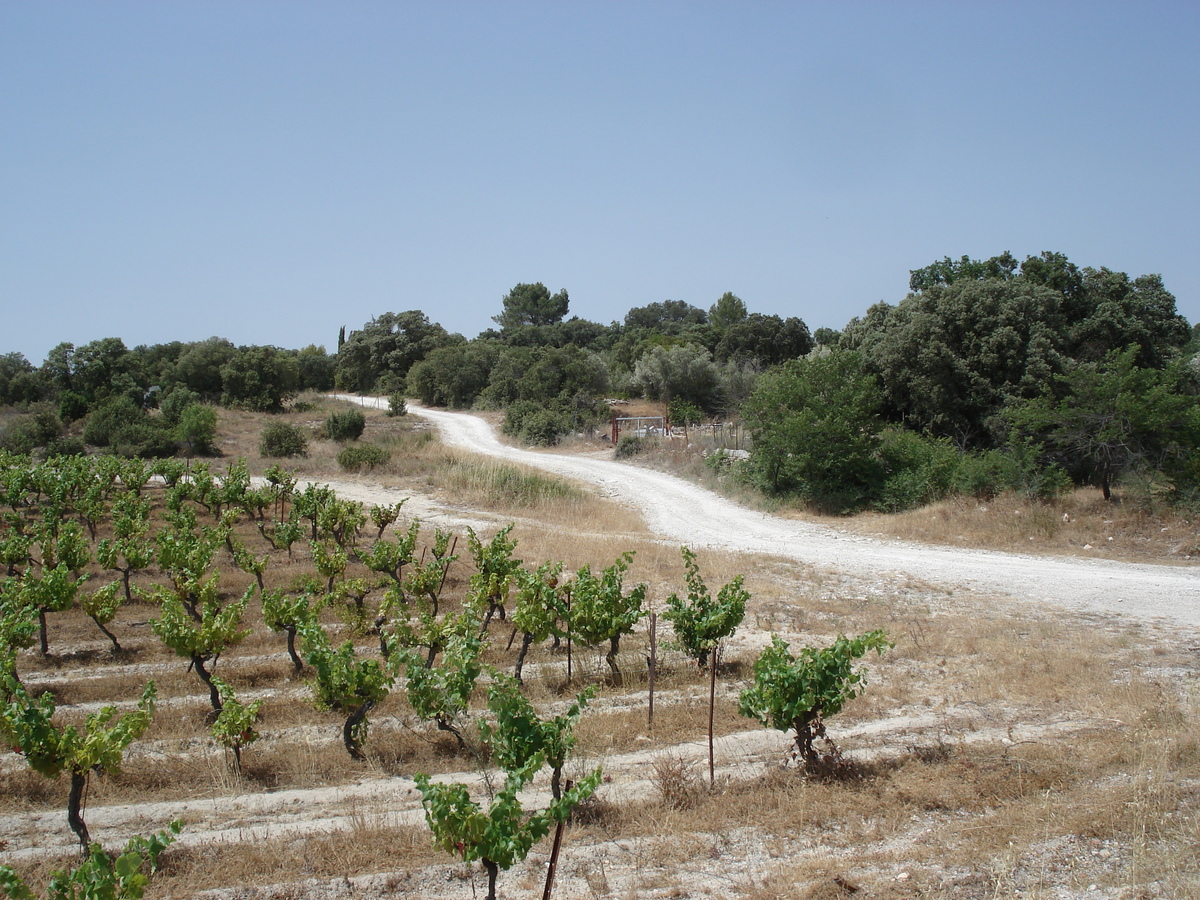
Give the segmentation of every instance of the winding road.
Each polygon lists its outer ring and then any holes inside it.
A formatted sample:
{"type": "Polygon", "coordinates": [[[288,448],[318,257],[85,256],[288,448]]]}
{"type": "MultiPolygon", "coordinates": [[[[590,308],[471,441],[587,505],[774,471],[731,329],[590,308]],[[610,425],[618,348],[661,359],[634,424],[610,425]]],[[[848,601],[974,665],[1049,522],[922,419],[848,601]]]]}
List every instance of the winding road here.
{"type": "MultiPolygon", "coordinates": [[[[746,508],[701,487],[667,474],[616,461],[605,455],[546,453],[502,444],[489,422],[471,414],[435,410],[410,402],[409,411],[436,424],[446,444],[533,467],[595,486],[604,494],[640,509],[648,528],[670,542],[692,546],[763,554],[792,559],[832,571],[888,577],[909,576],[933,583],[1081,611],[1130,616],[1200,627],[1200,567],[1137,564],[1063,557],[1039,556],[914,544],[842,533],[824,526],[779,518],[746,508]]],[[[387,398],[345,397],[341,399],[386,409],[387,398]]]]}

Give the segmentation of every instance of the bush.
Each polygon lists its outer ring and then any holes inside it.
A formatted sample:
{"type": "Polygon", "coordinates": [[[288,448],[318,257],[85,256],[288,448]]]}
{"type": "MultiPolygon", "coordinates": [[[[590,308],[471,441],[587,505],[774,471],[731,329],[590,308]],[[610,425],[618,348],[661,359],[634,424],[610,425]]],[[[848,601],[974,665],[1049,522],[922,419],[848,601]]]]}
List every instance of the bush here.
{"type": "Polygon", "coordinates": [[[357,440],[362,434],[365,429],[366,420],[364,414],[359,409],[349,409],[344,411],[331,413],[325,422],[325,430],[330,439],[341,442],[357,440]]]}
{"type": "Polygon", "coordinates": [[[371,444],[354,444],[343,449],[337,456],[337,462],[344,471],[357,471],[370,470],[378,466],[385,464],[390,460],[391,452],[385,448],[371,444]]]}
{"type": "Polygon", "coordinates": [[[897,512],[922,506],[940,499],[949,493],[957,470],[964,455],[947,440],[929,437],[903,428],[891,428],[883,432],[880,450],[887,476],[874,507],[883,511],[897,512]]]}
{"type": "Polygon", "coordinates": [[[615,457],[618,459],[630,458],[643,452],[647,449],[648,445],[647,441],[643,438],[638,436],[628,435],[619,438],[615,451],[615,457]]]}
{"type": "Polygon", "coordinates": [[[402,393],[394,393],[389,396],[388,405],[389,403],[388,414],[389,417],[395,417],[407,415],[407,411],[406,399],[402,393]]]}
{"type": "Polygon", "coordinates": [[[57,414],[49,405],[43,404],[36,408],[28,414],[17,417],[0,433],[0,448],[22,454],[30,454],[35,448],[48,446],[56,441],[62,433],[62,423],[57,414]]]}
{"type": "Polygon", "coordinates": [[[268,425],[262,432],[260,443],[260,453],[266,457],[294,457],[307,455],[307,437],[303,429],[295,425],[280,422],[268,425]]]}
{"type": "Polygon", "coordinates": [[[527,400],[518,400],[508,407],[502,431],[507,434],[515,436],[526,445],[551,446],[557,444],[561,436],[572,431],[572,423],[570,417],[563,413],[552,409],[548,409],[542,404],[527,400]]]}
{"type": "Polygon", "coordinates": [[[187,447],[190,454],[203,456],[212,455],[215,449],[214,442],[216,432],[217,414],[213,407],[199,403],[192,403],[182,411],[176,429],[177,436],[187,447]]]}

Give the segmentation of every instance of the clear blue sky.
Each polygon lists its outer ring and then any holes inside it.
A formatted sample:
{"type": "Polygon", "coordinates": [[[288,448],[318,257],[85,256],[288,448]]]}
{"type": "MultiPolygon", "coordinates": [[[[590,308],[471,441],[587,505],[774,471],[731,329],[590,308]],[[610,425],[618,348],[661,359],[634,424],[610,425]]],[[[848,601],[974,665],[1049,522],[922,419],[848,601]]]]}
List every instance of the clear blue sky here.
{"type": "Polygon", "coordinates": [[[1068,3],[356,2],[6,2],[0,3],[0,352],[19,350],[37,364],[55,343],[119,336],[129,345],[222,336],[239,343],[335,347],[339,326],[353,330],[378,313],[416,308],[468,338],[487,328],[513,284],[538,281],[570,293],[571,314],[607,323],[646,303],[676,298],[707,309],[725,290],[737,293],[752,311],[800,316],[811,327],[840,327],[874,302],[902,300],[910,270],[946,256],[1064,252],[1077,264],[1162,275],[1190,322],[1200,317],[1200,3],[1068,3]]]}

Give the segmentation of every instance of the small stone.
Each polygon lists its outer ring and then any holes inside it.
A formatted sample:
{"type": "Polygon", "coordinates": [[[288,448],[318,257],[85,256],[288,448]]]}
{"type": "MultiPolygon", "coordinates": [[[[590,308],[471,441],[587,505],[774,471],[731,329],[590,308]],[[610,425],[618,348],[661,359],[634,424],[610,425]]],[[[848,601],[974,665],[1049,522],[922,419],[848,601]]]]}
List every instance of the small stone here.
{"type": "Polygon", "coordinates": [[[910,878],[910,874],[907,872],[901,872],[896,876],[896,880],[902,882],[906,881],[910,878]]]}

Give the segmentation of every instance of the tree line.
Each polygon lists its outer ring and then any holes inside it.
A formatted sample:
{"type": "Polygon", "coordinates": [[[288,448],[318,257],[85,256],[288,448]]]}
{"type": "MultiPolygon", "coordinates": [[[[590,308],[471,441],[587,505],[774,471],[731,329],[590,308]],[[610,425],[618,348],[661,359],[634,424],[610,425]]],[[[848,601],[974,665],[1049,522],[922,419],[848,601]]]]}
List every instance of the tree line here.
{"type": "Polygon", "coordinates": [[[0,446],[17,451],[77,452],[90,445],[128,456],[210,452],[217,404],[271,412],[283,409],[300,391],[333,389],[416,398],[433,406],[504,409],[506,431],[528,443],[553,444],[566,434],[594,429],[609,416],[607,397],[641,397],[665,403],[676,421],[695,422],[707,417],[744,418],[753,440],[750,459],[734,470],[768,494],[795,496],[830,511],[906,508],[955,490],[986,493],[1013,488],[1049,494],[1070,483],[1094,483],[1109,497],[1114,482],[1133,469],[1158,473],[1174,497],[1190,496],[1195,467],[1198,338],[1160,278],[1078,266],[1058,252],[1018,259],[1008,252],[985,260],[946,258],[910,272],[910,293],[897,304],[878,303],[840,329],[810,329],[801,319],[751,312],[736,294],[725,293],[706,310],[676,299],[649,303],[606,325],[570,315],[569,294],[538,283],[517,284],[501,300],[494,326],[471,339],[448,331],[419,310],[384,313],[338,338],[338,350],[237,347],[222,338],[127,348],[118,337],[54,348],[39,368],[13,352],[0,358],[0,403],[23,411],[0,424],[0,446]]]}

